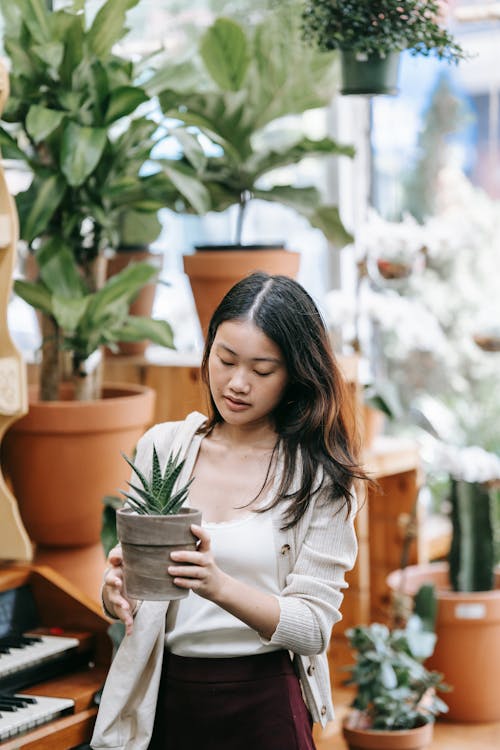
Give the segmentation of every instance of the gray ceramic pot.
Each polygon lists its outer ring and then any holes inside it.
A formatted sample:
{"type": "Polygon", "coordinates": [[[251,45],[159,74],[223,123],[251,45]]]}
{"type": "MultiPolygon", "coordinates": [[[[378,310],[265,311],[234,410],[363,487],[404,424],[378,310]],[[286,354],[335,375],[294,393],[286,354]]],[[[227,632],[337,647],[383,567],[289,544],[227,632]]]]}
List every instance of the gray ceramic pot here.
{"type": "Polygon", "coordinates": [[[136,514],[127,507],[117,510],[116,520],[118,537],[122,546],[125,588],[127,594],[134,599],[155,601],[180,599],[186,597],[190,591],[177,587],[167,571],[167,566],[171,563],[170,556],[171,551],[182,549],[194,550],[196,546],[196,539],[190,531],[191,524],[201,525],[201,512],[195,509],[185,508],[179,514],[163,516],[148,516],[136,514]]]}

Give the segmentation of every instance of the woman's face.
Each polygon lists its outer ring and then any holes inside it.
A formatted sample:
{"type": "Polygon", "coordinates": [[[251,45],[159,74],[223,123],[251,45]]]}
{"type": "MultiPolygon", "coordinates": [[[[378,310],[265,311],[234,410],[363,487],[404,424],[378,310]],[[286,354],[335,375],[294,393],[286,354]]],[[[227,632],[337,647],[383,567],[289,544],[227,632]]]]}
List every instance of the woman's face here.
{"type": "Polygon", "coordinates": [[[233,320],[222,323],[217,330],[208,360],[208,370],[211,393],[217,408],[224,420],[231,425],[248,425],[270,420],[270,415],[281,400],[288,381],[288,377],[281,349],[250,321],[233,320]]]}

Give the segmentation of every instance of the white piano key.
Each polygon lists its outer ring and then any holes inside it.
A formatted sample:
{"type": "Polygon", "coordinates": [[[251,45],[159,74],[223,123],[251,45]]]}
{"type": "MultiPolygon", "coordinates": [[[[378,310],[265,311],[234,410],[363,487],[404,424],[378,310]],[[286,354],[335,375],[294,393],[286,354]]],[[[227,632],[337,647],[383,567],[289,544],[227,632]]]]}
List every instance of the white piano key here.
{"type": "Polygon", "coordinates": [[[0,678],[24,669],[70,650],[79,645],[78,639],[69,637],[51,636],[41,636],[41,641],[19,648],[12,648],[8,654],[0,654],[0,678]]]}
{"type": "MultiPolygon", "coordinates": [[[[36,699],[36,703],[28,705],[13,712],[1,711],[0,722],[0,742],[25,732],[35,727],[53,720],[70,709],[74,708],[74,701],[70,699],[39,696],[25,696],[36,699]]],[[[16,694],[16,697],[23,697],[23,694],[16,694]]]]}

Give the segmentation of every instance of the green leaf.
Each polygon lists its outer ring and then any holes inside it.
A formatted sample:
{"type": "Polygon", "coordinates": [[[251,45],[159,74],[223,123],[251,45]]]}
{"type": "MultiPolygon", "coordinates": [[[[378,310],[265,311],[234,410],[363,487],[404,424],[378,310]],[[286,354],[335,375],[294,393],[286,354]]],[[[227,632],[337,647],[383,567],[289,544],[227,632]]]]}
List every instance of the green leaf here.
{"type": "Polygon", "coordinates": [[[207,158],[197,136],[194,134],[181,127],[177,127],[172,130],[171,133],[178,141],[184,153],[185,157],[196,170],[201,170],[206,166],[207,158]]]}
{"type": "Polygon", "coordinates": [[[129,304],[135,297],[141,288],[158,275],[158,270],[147,263],[131,263],[124,269],[107,280],[106,284],[93,295],[87,311],[89,318],[97,319],[101,316],[105,315],[110,305],[116,302],[125,302],[129,304]]]}
{"type": "Polygon", "coordinates": [[[107,140],[107,132],[105,128],[83,127],[73,122],[68,122],[64,129],[61,146],[61,169],[71,187],[79,187],[96,167],[103,153],[107,140]]]}
{"type": "Polygon", "coordinates": [[[49,18],[49,14],[45,0],[16,0],[21,11],[23,20],[35,40],[40,44],[50,43],[51,37],[49,18]]]}
{"type": "Polygon", "coordinates": [[[56,41],[53,41],[42,44],[44,45],[34,45],[32,48],[33,53],[53,71],[57,72],[63,60],[64,54],[64,45],[61,43],[56,41]]]}
{"type": "Polygon", "coordinates": [[[346,245],[352,243],[354,239],[352,235],[345,227],[340,218],[339,210],[337,206],[331,206],[323,205],[318,207],[315,211],[307,216],[312,226],[321,230],[329,242],[335,245],[336,249],[340,249],[346,245]]]}
{"type": "Polygon", "coordinates": [[[129,86],[122,86],[112,91],[110,96],[108,102],[104,118],[106,125],[114,122],[122,117],[130,114],[141,104],[149,100],[143,90],[137,87],[129,86]]]}
{"type": "Polygon", "coordinates": [[[26,118],[26,129],[29,134],[35,143],[38,143],[54,132],[61,123],[65,116],[64,112],[33,104],[29,109],[26,118]]]}
{"type": "Polygon", "coordinates": [[[36,258],[42,280],[53,295],[65,299],[80,298],[85,295],[86,289],[80,277],[72,249],[59,237],[53,237],[42,245],[36,254],[36,258]]]}
{"type": "Polygon", "coordinates": [[[7,153],[13,158],[17,158],[23,161],[28,161],[28,157],[25,151],[19,148],[15,139],[0,125],[0,148],[2,148],[4,152],[4,159],[7,153]]]}
{"type": "Polygon", "coordinates": [[[66,186],[61,176],[57,174],[36,175],[28,189],[16,195],[16,200],[19,216],[21,237],[30,244],[34,239],[44,232],[64,197],[66,186]]]}
{"type": "Polygon", "coordinates": [[[214,24],[203,35],[200,46],[200,52],[208,72],[220,88],[224,90],[238,91],[241,87],[245,77],[249,61],[247,38],[241,26],[234,21],[227,18],[218,18],[214,24]]]}
{"type": "Polygon", "coordinates": [[[89,30],[87,35],[87,39],[91,50],[98,58],[103,58],[111,52],[113,45],[123,37],[126,32],[124,25],[127,11],[137,5],[140,0],[107,0],[97,13],[89,30]]]}
{"type": "Polygon", "coordinates": [[[29,282],[19,279],[14,281],[14,290],[16,294],[28,304],[48,315],[52,315],[52,296],[46,286],[41,282],[29,282]]]}
{"type": "Polygon", "coordinates": [[[114,334],[117,341],[140,341],[146,339],[160,346],[170,348],[174,348],[174,340],[172,328],[168,322],[163,320],[157,320],[140,316],[128,316],[123,326],[115,330],[114,334]]]}
{"type": "Polygon", "coordinates": [[[53,295],[53,315],[57,323],[62,330],[67,333],[73,333],[77,328],[85,312],[88,302],[88,298],[64,298],[53,295]]]}
{"type": "Polygon", "coordinates": [[[194,173],[191,175],[179,165],[172,166],[168,166],[165,160],[163,162],[163,169],[165,173],[177,189],[198,214],[204,214],[210,209],[210,198],[208,190],[194,173]]]}

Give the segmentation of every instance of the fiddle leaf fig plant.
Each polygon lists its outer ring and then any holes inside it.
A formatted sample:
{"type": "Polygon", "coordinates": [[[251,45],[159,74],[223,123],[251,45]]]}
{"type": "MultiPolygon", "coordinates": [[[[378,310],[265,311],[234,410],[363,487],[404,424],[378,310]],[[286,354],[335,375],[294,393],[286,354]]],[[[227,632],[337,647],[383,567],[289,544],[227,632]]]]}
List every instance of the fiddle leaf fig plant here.
{"type": "Polygon", "coordinates": [[[320,54],[304,45],[300,37],[298,17],[278,9],[248,31],[232,19],[220,17],[205,31],[193,60],[183,63],[181,76],[170,75],[168,86],[163,86],[165,71],[161,71],[145,85],[149,92],[158,94],[163,113],[208,138],[215,145],[207,154],[190,132],[182,142],[185,155],[197,164],[197,173],[209,196],[211,210],[222,211],[234,205],[239,207],[234,242],[242,244],[244,213],[249,201],[254,198],[282,204],[293,208],[324,233],[328,240],[340,247],[353,239],[340,220],[338,207],[323,202],[319,189],[312,185],[299,186],[291,184],[287,175],[270,183],[270,173],[298,163],[307,158],[353,157],[353,146],[338,143],[329,137],[311,139],[292,126],[289,115],[302,115],[306,110],[328,106],[336,87],[336,73],[331,56],[320,54]]]}
{"type": "Polygon", "coordinates": [[[160,138],[167,134],[150,118],[151,99],[139,80],[138,64],[114,51],[116,44],[126,35],[126,12],[138,4],[139,0],[106,0],[90,21],[86,2],[66,3],[60,10],[49,11],[45,0],[0,0],[0,11],[4,24],[4,48],[10,60],[10,93],[0,121],[0,145],[4,157],[22,162],[31,174],[31,185],[16,196],[21,236],[36,259],[39,277],[35,282],[16,282],[14,291],[43,313],[40,398],[44,400],[58,400],[60,381],[66,377],[62,351],[70,351],[77,398],[98,398],[100,391],[80,382],[90,375],[95,356],[82,367],[83,359],[94,353],[101,344],[121,340],[149,339],[161,345],[172,346],[172,333],[167,323],[128,317],[128,307],[143,285],[152,279],[157,270],[138,265],[100,290],[104,280],[103,261],[106,252],[119,244],[122,214],[133,210],[154,215],[160,208],[180,202],[201,213],[208,207],[208,196],[189,163],[154,161],[152,153],[160,138]]]}

